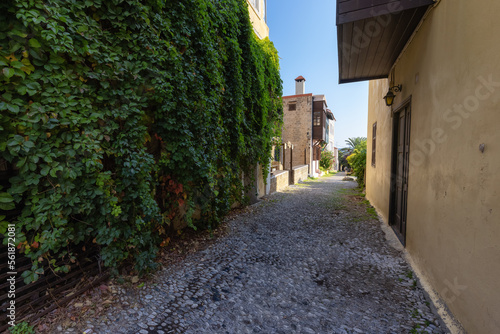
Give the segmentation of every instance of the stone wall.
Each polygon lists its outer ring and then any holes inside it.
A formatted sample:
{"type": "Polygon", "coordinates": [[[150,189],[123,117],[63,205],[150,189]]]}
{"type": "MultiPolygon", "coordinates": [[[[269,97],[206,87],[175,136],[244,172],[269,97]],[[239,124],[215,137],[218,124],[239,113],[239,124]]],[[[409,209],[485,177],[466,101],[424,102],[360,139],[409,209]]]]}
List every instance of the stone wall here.
{"type": "MultiPolygon", "coordinates": [[[[284,112],[282,138],[283,142],[289,142],[294,145],[293,156],[293,167],[311,163],[311,140],[307,138],[309,132],[309,138],[312,136],[312,105],[313,99],[312,94],[306,94],[302,95],[296,95],[283,97],[283,104],[284,112]],[[296,103],[296,110],[289,110],[292,103],[296,103]]],[[[287,161],[285,168],[290,168],[287,161]]]]}
{"type": "Polygon", "coordinates": [[[297,166],[292,169],[291,184],[297,184],[297,183],[305,181],[308,177],[308,165],[300,165],[302,166],[297,166]]]}
{"type": "Polygon", "coordinates": [[[270,193],[272,193],[283,190],[284,189],[289,186],[289,172],[286,170],[282,170],[280,171],[275,171],[271,177],[270,185],[271,185],[270,189],[270,193]]]}

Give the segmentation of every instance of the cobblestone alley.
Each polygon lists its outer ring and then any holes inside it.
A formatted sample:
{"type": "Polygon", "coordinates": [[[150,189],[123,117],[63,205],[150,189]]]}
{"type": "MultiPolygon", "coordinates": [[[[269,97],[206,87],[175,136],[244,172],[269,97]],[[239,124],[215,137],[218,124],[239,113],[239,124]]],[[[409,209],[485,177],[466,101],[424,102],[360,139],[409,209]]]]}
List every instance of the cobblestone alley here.
{"type": "Polygon", "coordinates": [[[285,192],[273,194],[228,222],[229,233],[205,249],[177,264],[160,272],[137,293],[132,293],[122,286],[117,289],[115,300],[122,308],[111,307],[100,317],[78,320],[67,328],[59,327],[57,332],[115,333],[342,333],[446,333],[414,277],[401,252],[388,245],[379,221],[361,196],[354,196],[356,183],[351,181],[342,181],[341,175],[321,178],[290,187],[285,192]]]}

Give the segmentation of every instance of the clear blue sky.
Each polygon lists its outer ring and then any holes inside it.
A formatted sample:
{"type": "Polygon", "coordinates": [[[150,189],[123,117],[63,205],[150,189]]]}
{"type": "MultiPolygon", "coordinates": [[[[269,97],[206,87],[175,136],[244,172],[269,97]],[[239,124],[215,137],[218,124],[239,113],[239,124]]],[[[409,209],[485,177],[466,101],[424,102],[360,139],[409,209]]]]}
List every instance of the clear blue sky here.
{"type": "Polygon", "coordinates": [[[339,148],[345,147],[345,140],[351,137],[366,137],[367,125],[368,81],[338,85],[337,29],[335,24],[336,12],[336,0],[267,0],[268,13],[267,22],[270,29],[270,37],[279,53],[284,95],[295,95],[295,78],[301,75],[306,79],[306,93],[324,94],[327,100],[328,106],[332,111],[337,121],[335,125],[335,146],[339,148]]]}

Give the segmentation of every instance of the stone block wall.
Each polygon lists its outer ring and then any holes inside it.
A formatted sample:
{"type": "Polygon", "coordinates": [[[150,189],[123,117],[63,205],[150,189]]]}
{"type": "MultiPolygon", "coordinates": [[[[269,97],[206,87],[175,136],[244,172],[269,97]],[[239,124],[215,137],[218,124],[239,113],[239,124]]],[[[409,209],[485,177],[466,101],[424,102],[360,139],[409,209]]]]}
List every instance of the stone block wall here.
{"type": "Polygon", "coordinates": [[[289,183],[289,172],[286,170],[283,170],[279,171],[275,171],[271,177],[271,182],[270,193],[281,191],[287,187],[288,187],[289,183]]]}
{"type": "Polygon", "coordinates": [[[302,166],[297,166],[292,169],[291,185],[292,184],[297,184],[297,183],[305,181],[308,177],[308,165],[300,165],[302,166]]]}
{"type": "MultiPolygon", "coordinates": [[[[293,158],[293,167],[306,164],[310,164],[311,156],[311,140],[306,137],[312,137],[312,105],[313,99],[312,94],[306,94],[302,95],[296,95],[283,97],[284,118],[282,136],[283,142],[289,142],[294,145],[293,158]],[[295,103],[295,110],[290,110],[290,104],[295,103]]],[[[289,168],[289,159],[284,168],[289,168]]]]}

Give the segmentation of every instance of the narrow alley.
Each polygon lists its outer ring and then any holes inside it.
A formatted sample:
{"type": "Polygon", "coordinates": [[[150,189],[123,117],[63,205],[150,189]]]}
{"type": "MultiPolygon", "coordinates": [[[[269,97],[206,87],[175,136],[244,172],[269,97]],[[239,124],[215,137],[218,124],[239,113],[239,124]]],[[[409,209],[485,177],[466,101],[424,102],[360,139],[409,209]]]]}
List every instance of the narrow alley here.
{"type": "Polygon", "coordinates": [[[373,210],[355,190],[356,182],[342,180],[343,174],[308,181],[302,184],[290,187],[284,192],[271,195],[228,223],[230,232],[212,245],[175,266],[157,273],[152,283],[148,284],[135,295],[122,288],[117,292],[121,304],[126,306],[120,310],[112,306],[104,316],[87,320],[59,332],[110,333],[383,333],[446,333],[437,316],[431,309],[429,303],[401,252],[391,247],[387,241],[373,210]]]}

